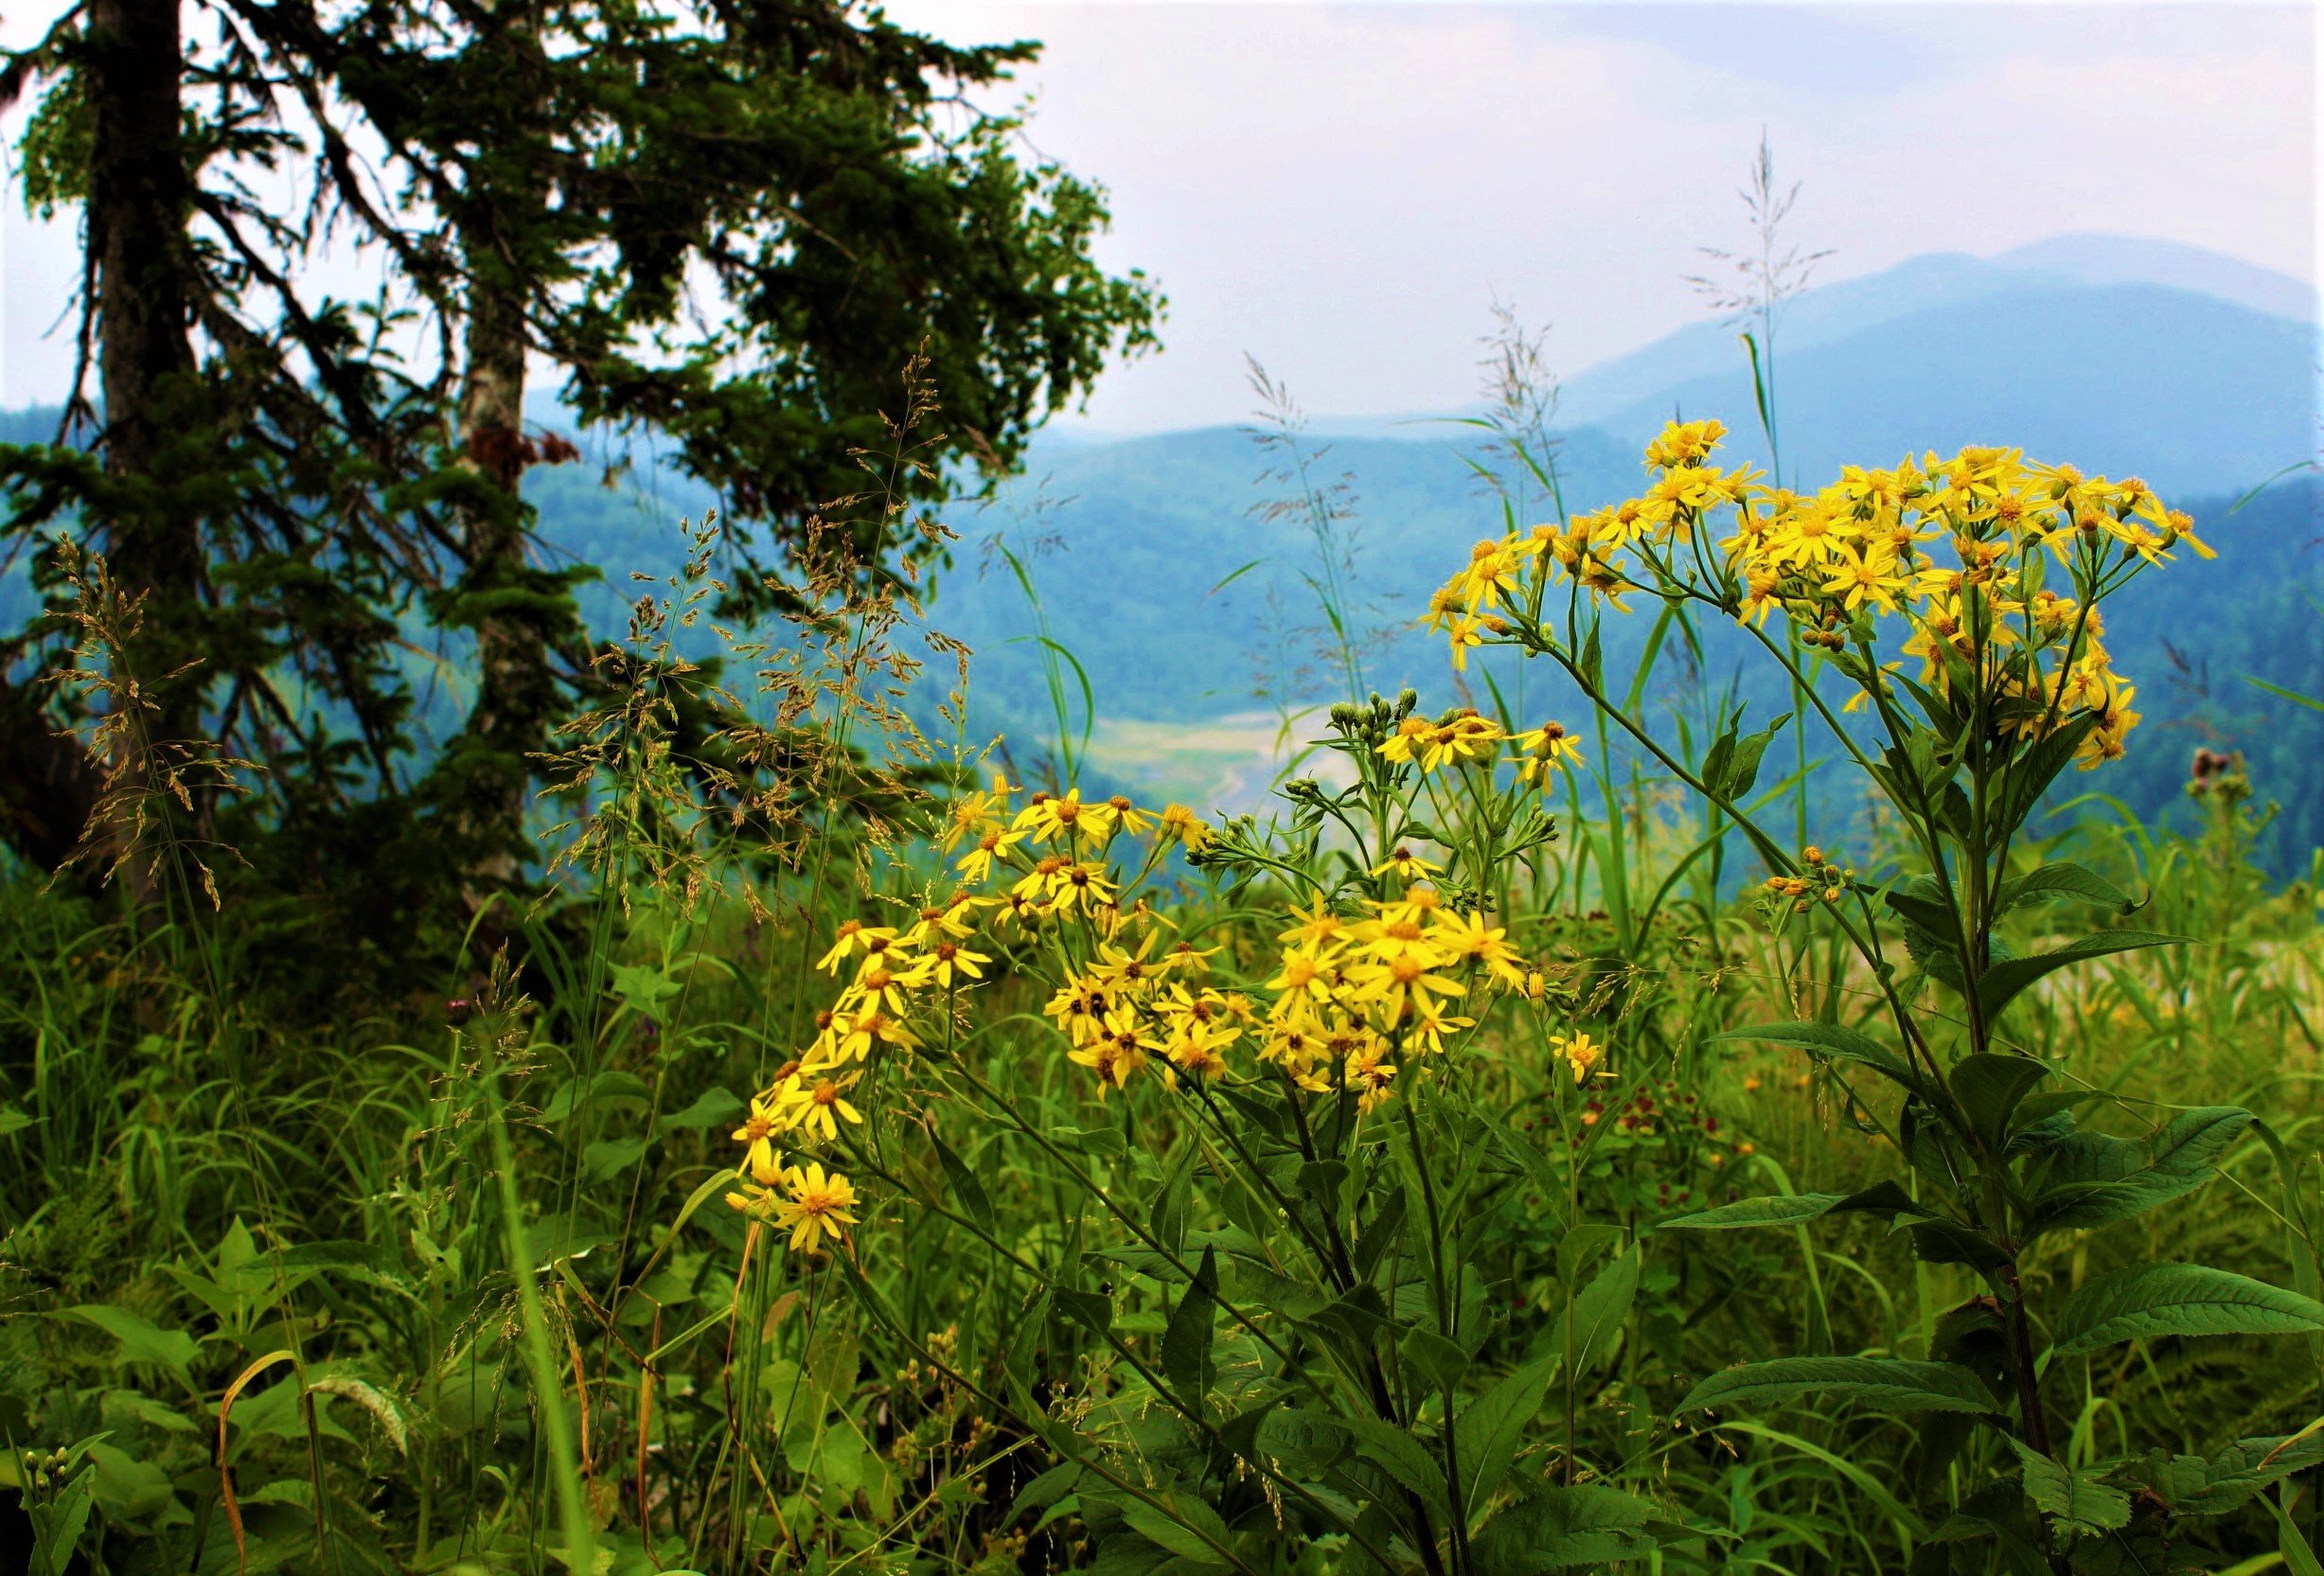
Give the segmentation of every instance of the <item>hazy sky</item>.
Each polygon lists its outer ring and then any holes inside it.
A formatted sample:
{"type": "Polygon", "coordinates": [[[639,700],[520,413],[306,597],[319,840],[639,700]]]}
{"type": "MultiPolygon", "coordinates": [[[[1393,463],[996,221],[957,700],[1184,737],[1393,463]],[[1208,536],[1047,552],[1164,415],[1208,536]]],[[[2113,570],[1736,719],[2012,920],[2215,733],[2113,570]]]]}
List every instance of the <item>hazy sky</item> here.
{"type": "MultiPolygon", "coordinates": [[[[1032,96],[1028,142],[1110,189],[1117,222],[1104,257],[1156,274],[1172,300],[1163,353],[1109,375],[1086,418],[1101,430],[1143,430],[1240,418],[1249,409],[1241,357],[1255,353],[1316,412],[1446,409],[1474,393],[1476,345],[1496,296],[1552,328],[1552,357],[1573,371],[1702,315],[1684,276],[1701,266],[1695,248],[1745,239],[1737,189],[1764,125],[1784,179],[1804,183],[1792,223],[1802,245],[1834,248],[1824,277],[1871,273],[1925,251],[1995,252],[2047,236],[2087,229],[2155,236],[2209,246],[2312,281],[2315,277],[2318,62],[2314,10],[2305,5],[1579,6],[1002,3],[997,0],[889,0],[896,19],[962,41],[1044,39],[1044,60],[987,104],[1032,96]]],[[[70,227],[30,222],[12,194],[0,220],[0,404],[53,394],[70,362],[62,334],[43,340],[75,283],[70,227]]],[[[20,42],[43,10],[0,0],[0,42],[20,42]]]]}

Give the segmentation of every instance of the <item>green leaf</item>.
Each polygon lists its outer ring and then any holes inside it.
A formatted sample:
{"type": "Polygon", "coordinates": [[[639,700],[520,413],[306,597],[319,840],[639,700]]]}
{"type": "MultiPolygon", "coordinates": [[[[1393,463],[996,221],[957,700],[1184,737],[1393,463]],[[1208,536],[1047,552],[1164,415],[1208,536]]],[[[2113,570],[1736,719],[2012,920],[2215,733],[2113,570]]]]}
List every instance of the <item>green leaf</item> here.
{"type": "Polygon", "coordinates": [[[2154,1457],[2145,1479],[2150,1490],[2173,1509],[2187,1514],[2218,1515],[2235,1510],[2270,1484],[2324,1461],[2324,1434],[2305,1432],[2297,1435],[2244,1439],[2226,1447],[2209,1460],[2192,1456],[2154,1457]]]}
{"type": "Polygon", "coordinates": [[[587,1078],[569,1079],[561,1085],[541,1112],[541,1120],[551,1124],[565,1121],[578,1109],[614,1103],[648,1105],[651,1101],[652,1086],[634,1073],[606,1070],[587,1078]]]}
{"type": "Polygon", "coordinates": [[[1835,1194],[1795,1194],[1751,1197],[1660,1222],[1655,1230],[1731,1230],[1748,1227],[1795,1225],[1822,1216],[1837,1206],[1845,1195],[1835,1194]]]}
{"type": "Polygon", "coordinates": [[[1059,1310],[1102,1337],[1111,1330],[1112,1303],[1107,1295],[1058,1285],[1053,1289],[1052,1296],[1059,1310]]]}
{"type": "Polygon", "coordinates": [[[2009,768],[2004,792],[1996,796],[1991,805],[1992,824],[1987,828],[1989,841],[1999,841],[2020,825],[2056,776],[2073,758],[2085,739],[2100,719],[2095,712],[2069,720],[2028,748],[2009,768]]]}
{"type": "Polygon", "coordinates": [[[1474,1514],[1483,1506],[1504,1479],[1540,1406],[1560,1359],[1553,1353],[1516,1370],[1465,1406],[1454,1425],[1457,1454],[1466,1478],[1462,1502],[1474,1514]]]}
{"type": "Polygon", "coordinates": [[[1552,1355],[1568,1355],[1573,1373],[1585,1373],[1614,1347],[1634,1302],[1639,1284],[1642,1250],[1636,1245],[1610,1262],[1573,1298],[1567,1314],[1561,1314],[1555,1321],[1551,1349],[1552,1355]]]}
{"type": "Polygon", "coordinates": [[[34,1510],[35,1534],[30,1569],[40,1576],[65,1576],[84,1532],[94,1501],[98,1468],[93,1465],[85,1467],[63,1485],[49,1505],[34,1510]]]}
{"type": "Polygon", "coordinates": [[[2059,1313],[2054,1334],[2054,1350],[2061,1355],[2078,1355],[2120,1342],[2155,1337],[2292,1334],[2324,1331],[2324,1305],[2299,1294],[2223,1270],[2193,1265],[2160,1263],[2136,1266],[2095,1281],[2073,1295],[2059,1313]]]}
{"type": "Polygon", "coordinates": [[[1183,1251],[1193,1175],[1192,1150],[1183,1154],[1157,1193],[1148,1222],[1149,1231],[1164,1251],[1176,1257],[1183,1251]]]}
{"type": "Polygon", "coordinates": [[[1230,1559],[1220,1549],[1232,1547],[1230,1532],[1215,1508],[1190,1493],[1180,1491],[1159,1495],[1164,1508],[1158,1508],[1137,1499],[1123,1502],[1123,1517],[1132,1529],[1155,1544],[1194,1564],[1213,1567],[1228,1567],[1230,1559]]]}
{"type": "Polygon", "coordinates": [[[1359,1284],[1316,1312],[1312,1317],[1302,1321],[1356,1342],[1368,1342],[1388,1318],[1386,1305],[1377,1289],[1370,1284],[1359,1284]]]}
{"type": "Polygon", "coordinates": [[[989,1197],[981,1181],[957,1153],[931,1128],[928,1135],[935,1149],[954,1202],[968,1218],[987,1233],[995,1231],[995,1215],[989,1197]]]}
{"type": "Polygon", "coordinates": [[[1736,719],[1713,743],[1705,755],[1701,777],[1713,796],[1732,803],[1747,796],[1755,783],[1767,747],[1780,731],[1791,720],[1790,714],[1781,715],[1764,730],[1739,738],[1735,733],[1742,715],[1738,709],[1736,719]]]}
{"type": "Polygon", "coordinates": [[[1988,1018],[1996,1018],[2008,1003],[2029,986],[2053,971],[2085,961],[2136,949],[2189,944],[2191,938],[2172,934],[2122,930],[2100,932],[2084,937],[2048,953],[1996,962],[1981,974],[1977,986],[1979,1002],[1988,1018]]]}
{"type": "Polygon", "coordinates": [[[1078,1461],[1068,1461],[1045,1470],[1025,1485],[1020,1492],[1005,1519],[1012,1524],[1029,1511],[1046,1508],[1071,1492],[1079,1481],[1084,1469],[1078,1461]]]}
{"type": "Polygon", "coordinates": [[[1829,1356],[1781,1358],[1741,1365],[1712,1374],[1700,1381],[1676,1409],[1677,1414],[1711,1408],[1756,1409],[1814,1394],[1889,1412],[1935,1411],[1990,1413],[1999,1408],[1978,1374],[1957,1364],[1903,1359],[1829,1356]]]}
{"type": "Polygon", "coordinates": [[[1797,1021],[1732,1030],[1712,1036],[1712,1041],[1747,1040],[1806,1050],[1819,1056],[1843,1060],[1868,1067],[1911,1091],[1926,1093],[1922,1076],[1896,1054],[1860,1032],[1836,1023],[1797,1021]]]}
{"type": "Polygon", "coordinates": [[[2195,1190],[2212,1178],[2214,1159],[2257,1118],[2242,1107],[2203,1107],[2181,1113],[2157,1133],[2135,1142],[2090,1132],[2075,1132],[2051,1147],[2041,1174],[2043,1185],[2031,1203],[2036,1231],[2092,1227],[2125,1218],[2195,1190]]]}
{"type": "Polygon", "coordinates": [[[1927,1213],[1893,1181],[1885,1181],[1852,1195],[1821,1194],[1771,1195],[1739,1200],[1723,1206],[1662,1221],[1655,1230],[1728,1230],[1760,1226],[1793,1226],[1835,1213],[1869,1213],[1890,1216],[1900,1213],[1924,1214],[1927,1213]]]}
{"type": "Polygon", "coordinates": [[[586,1181],[603,1181],[621,1176],[643,1158],[648,1146],[646,1139],[634,1137],[593,1141],[583,1147],[581,1174],[586,1181]]]}
{"type": "Polygon", "coordinates": [[[1951,1219],[1938,1218],[1913,1222],[1908,1229],[1916,1255],[1925,1263],[1940,1265],[1955,1264],[1967,1266],[1989,1275],[2011,1265],[2010,1256],[1980,1232],[1951,1219]]]}
{"type": "Polygon", "coordinates": [[[664,1115],[657,1123],[657,1130],[664,1133],[674,1131],[700,1131],[723,1125],[742,1116],[747,1108],[743,1101],[723,1087],[711,1087],[703,1090],[684,1109],[664,1115]]]}
{"type": "Polygon", "coordinates": [[[1260,1450],[1304,1475],[1318,1476],[1345,1460],[1355,1447],[1353,1438],[1335,1415],[1306,1409],[1286,1408],[1269,1412],[1260,1422],[1257,1438],[1260,1450]]]}
{"type": "Polygon", "coordinates": [[[1974,1129],[1991,1142],[1997,1142],[2008,1130],[2018,1103],[2053,1069],[2036,1057],[1991,1052],[1965,1055],[1947,1071],[1947,1082],[1974,1129]]]}
{"type": "Polygon", "coordinates": [[[139,1316],[108,1304],[82,1304],[64,1310],[65,1315],[94,1326],[115,1337],[121,1343],[121,1355],[126,1361],[152,1363],[169,1369],[181,1377],[186,1376],[198,1350],[193,1337],[181,1330],[164,1331],[139,1316]]]}
{"type": "Polygon", "coordinates": [[[1434,1331],[1416,1326],[1407,1332],[1398,1348],[1405,1361],[1420,1373],[1432,1388],[1449,1390],[1460,1384],[1468,1367],[1468,1355],[1459,1343],[1434,1331]]]}
{"type": "Polygon", "coordinates": [[[172,1503],[175,1496],[170,1476],[160,1467],[99,1440],[85,1445],[86,1458],[97,1469],[93,1496],[110,1524],[140,1520],[161,1512],[172,1503]]]}
{"type": "Polygon", "coordinates": [[[1996,913],[2005,912],[2023,903],[2067,898],[2113,908],[2125,916],[2136,910],[2138,903],[2110,882],[2081,865],[2069,862],[2045,863],[2021,878],[2005,883],[1996,900],[1996,913]]]}
{"type": "Polygon", "coordinates": [[[1586,1484],[1548,1487],[1496,1515],[1479,1531],[1471,1549],[1478,1576],[1532,1576],[1535,1572],[1608,1565],[1650,1557],[1668,1535],[1688,1535],[1688,1530],[1669,1522],[1651,1506],[1613,1488],[1586,1484]]]}
{"type": "Polygon", "coordinates": [[[679,994],[683,987],[681,982],[671,978],[659,965],[614,965],[611,970],[611,992],[636,1013],[648,1018],[655,1017],[664,1001],[679,994]]]}
{"type": "Polygon", "coordinates": [[[2038,1509],[2072,1533],[2086,1535],[2124,1527],[2130,1519],[2130,1498],[2126,1490],[2100,1480],[2098,1473],[2090,1469],[2069,1469],[2014,1438],[2009,1442],[2021,1459],[2023,1489],[2038,1509]]]}
{"type": "Polygon", "coordinates": [[[1354,1441],[1357,1455],[1387,1472],[1401,1486],[1421,1496],[1433,1510],[1443,1511],[1447,1504],[1446,1486],[1440,1463],[1423,1443],[1402,1428],[1374,1418],[1353,1417],[1334,1420],[1354,1441]]]}
{"type": "Polygon", "coordinates": [[[1161,1361],[1163,1373],[1184,1401],[1198,1411],[1214,1382],[1213,1334],[1216,1302],[1217,1272],[1215,1248],[1206,1247],[1192,1281],[1171,1316],[1161,1341],[1161,1361]]]}
{"type": "Polygon", "coordinates": [[[2313,1548],[2299,1530],[2285,1507],[2273,1497],[2262,1495],[2259,1499],[2280,1529],[2278,1549],[2291,1576],[2324,1576],[2324,1561],[2319,1561],[2313,1548]]]}

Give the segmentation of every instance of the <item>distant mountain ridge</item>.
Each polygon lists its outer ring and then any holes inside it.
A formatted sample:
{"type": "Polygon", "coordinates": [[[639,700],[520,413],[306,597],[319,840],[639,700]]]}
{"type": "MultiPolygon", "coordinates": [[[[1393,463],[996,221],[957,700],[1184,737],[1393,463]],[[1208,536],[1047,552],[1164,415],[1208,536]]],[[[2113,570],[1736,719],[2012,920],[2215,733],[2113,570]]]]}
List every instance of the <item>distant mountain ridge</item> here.
{"type": "MultiPolygon", "coordinates": [[[[1987,258],[1940,254],[1808,292],[1790,305],[1778,344],[1778,412],[1786,480],[1815,486],[1846,461],[1889,465],[1908,452],[1996,442],[2115,476],[2135,473],[2196,511],[2222,549],[2220,563],[2178,568],[2123,609],[2117,655],[2137,673],[2155,724],[2135,743],[2125,799],[2146,815],[2170,805],[2188,743],[2263,748],[2293,855],[2324,836],[2324,718],[2267,699],[2243,683],[2243,675],[2324,694],[2324,489],[2314,478],[2283,485],[2241,513],[2229,506],[2253,486],[2317,455],[2317,326],[2308,287],[2212,253],[2115,237],[2067,237],[1987,258]]],[[[1004,532],[1034,562],[1047,634],[1083,664],[1101,717],[1144,728],[1141,740],[1198,732],[1263,703],[1295,705],[1331,697],[1312,650],[1314,546],[1304,524],[1253,507],[1283,489],[1261,479],[1275,463],[1240,429],[1221,427],[1112,439],[1063,433],[1038,437],[1025,473],[944,512],[963,541],[931,590],[931,622],[973,647],[975,728],[1038,739],[1053,731],[1033,611],[1006,571],[979,573],[980,540],[1004,532]]],[[[1478,537],[1499,531],[1502,505],[1479,483],[1477,430],[1428,418],[1317,419],[1307,440],[1318,484],[1346,475],[1363,544],[1356,593],[1375,605],[1362,622],[1405,625],[1478,537]]],[[[1560,410],[1559,471],[1567,508],[1591,508],[1639,488],[1641,444],[1673,413],[1725,419],[1732,455],[1766,465],[1746,361],[1729,327],[1702,322],[1570,381],[1560,410]]],[[[600,565],[606,577],[583,592],[584,612],[601,632],[619,629],[633,571],[667,575],[683,557],[677,521],[717,502],[642,442],[626,446],[590,436],[587,464],[537,469],[525,481],[552,558],[600,565]],[[601,465],[627,449],[635,466],[619,487],[600,486],[601,465]]],[[[1436,705],[1459,693],[1440,646],[1404,633],[1375,648],[1365,680],[1385,689],[1410,681],[1436,705]]],[[[37,440],[54,417],[0,412],[0,433],[37,440]]],[[[21,568],[0,586],[0,606],[30,607],[21,568]]],[[[1152,753],[1108,763],[1121,780],[1154,763],[1152,753]]],[[[1550,512],[1537,495],[1519,505],[1528,521],[1550,512]]],[[[553,428],[562,413],[544,402],[530,414],[553,428]]]]}
{"type": "MultiPolygon", "coordinates": [[[[2123,384],[2151,383],[2145,403],[2088,440],[2102,451],[2141,446],[2173,422],[2189,429],[2177,448],[2214,454],[2219,464],[2170,477],[2149,474],[2157,485],[2226,486],[2248,465],[2269,472],[2316,450],[2318,292],[2303,281],[2206,248],[2148,238],[2086,234],[2056,237],[1982,258],[1964,252],[1921,255],[1882,272],[1815,286],[1781,307],[1775,338],[1777,394],[1787,446],[1800,426],[1800,457],[1836,446],[1855,455],[1875,434],[1844,423],[1827,432],[1824,416],[1790,403],[1791,393],[1818,386],[1853,407],[1876,395],[1893,406],[1898,390],[1863,373],[1937,346],[1953,376],[1969,378],[1956,409],[1927,412],[1939,427],[1960,428],[2056,397],[2088,412],[2092,391],[2069,378],[2051,385],[2017,374],[2022,367],[2041,373],[2042,329],[2052,325],[2069,337],[2080,368],[2123,384]],[[2120,289],[2161,289],[2193,300],[2111,295],[2120,289]],[[2242,437],[2231,432],[2239,413],[2260,418],[2242,437]],[[2230,399],[2221,385],[2242,385],[2230,399]]],[[[1754,420],[1748,371],[1734,323],[1707,318],[1561,381],[1555,420],[1569,427],[1601,426],[1626,442],[1642,439],[1681,405],[1690,416],[1717,415],[1738,429],[1754,420]]],[[[1427,416],[1318,416],[1317,432],[1371,437],[1428,437],[1427,416]]]]}

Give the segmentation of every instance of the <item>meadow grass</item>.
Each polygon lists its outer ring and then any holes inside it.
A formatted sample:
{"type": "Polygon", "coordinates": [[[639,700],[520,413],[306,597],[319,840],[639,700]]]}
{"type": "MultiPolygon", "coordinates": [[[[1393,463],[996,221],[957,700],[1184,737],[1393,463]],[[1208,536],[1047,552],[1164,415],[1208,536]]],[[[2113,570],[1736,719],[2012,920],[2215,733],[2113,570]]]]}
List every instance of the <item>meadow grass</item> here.
{"type": "MultiPolygon", "coordinates": [[[[1944,1261],[1895,1212],[1702,1231],[1688,1218],[1750,1199],[1857,1195],[1900,1178],[1899,1099],[1800,1047],[1719,1036],[1770,1020],[1874,1025],[1885,982],[1815,924],[1785,922],[1729,818],[1598,719],[1523,779],[1390,770],[1380,752],[1420,712],[1362,694],[1304,725],[1339,768],[1278,783],[1275,809],[1209,823],[1136,804],[1080,803],[1062,767],[987,788],[957,695],[937,712],[901,700],[923,657],[954,655],[918,625],[911,553],[899,488],[873,498],[910,549],[898,582],[810,565],[792,640],[736,650],[751,687],[681,659],[672,632],[707,615],[709,535],[687,577],[649,591],[566,757],[560,882],[438,977],[310,997],[268,991],[234,911],[183,902],[158,916],[17,882],[0,908],[0,1568],[66,1571],[2315,1570],[2314,1443],[2324,1335],[2159,1333],[2073,1354],[2049,1352],[2059,1307],[2110,1270],[2181,1260],[2317,1294],[2315,1165],[2324,947],[2314,893],[2271,889],[2252,861],[2254,810],[2227,762],[2206,773],[2202,831],[2142,826],[2095,797],[2028,834],[2011,870],[2068,860],[2134,894],[2139,925],[2193,944],[2130,951],[2051,975],[2012,1008],[2010,1050],[2083,1102],[2085,1126],[2135,1139],[2192,1107],[2254,1113],[2170,1208],[2032,1241],[2017,1259],[2065,1483],[2052,1508],[2005,1435],[1805,1389],[1757,1406],[1689,1409],[1695,1389],[1736,1364],[1776,1356],[1927,1364],[1995,1301],[1976,1263],[1944,1261]],[[1501,941],[1464,954],[1461,997],[1419,993],[1328,1056],[1286,1043],[1285,928],[1336,912],[1367,945],[1489,914],[1501,941]],[[984,978],[910,979],[884,1041],[864,937],[888,927],[931,959],[978,845],[1016,867],[957,938],[984,978]],[[2130,1496],[2108,1475],[2131,1458],[2191,1459],[2220,1512],[2134,1546],[2130,1496]],[[2023,1479],[2040,1509],[2047,1556],[2031,1565],[1977,1518],[1985,1484],[2023,1479]],[[1093,969],[1144,1006],[1113,1030],[1062,1033],[1093,969]],[[699,755],[679,724],[713,691],[731,725],[699,755]],[[1411,1038],[1415,1012],[1450,1014],[1432,1055],[1411,1038]],[[753,1107],[787,1091],[753,1166],[753,1107]]],[[[1849,879],[1892,888],[1910,869],[1900,828],[1867,840],[1849,879]]],[[[2057,911],[2020,910],[1997,924],[2016,956],[2071,938],[2057,911]]],[[[1678,731],[1685,772],[1738,746],[1716,727],[1678,731]]],[[[1103,719],[1047,759],[1118,746],[1103,719]]],[[[1759,793],[1805,816],[1799,772],[1759,793]]]]}

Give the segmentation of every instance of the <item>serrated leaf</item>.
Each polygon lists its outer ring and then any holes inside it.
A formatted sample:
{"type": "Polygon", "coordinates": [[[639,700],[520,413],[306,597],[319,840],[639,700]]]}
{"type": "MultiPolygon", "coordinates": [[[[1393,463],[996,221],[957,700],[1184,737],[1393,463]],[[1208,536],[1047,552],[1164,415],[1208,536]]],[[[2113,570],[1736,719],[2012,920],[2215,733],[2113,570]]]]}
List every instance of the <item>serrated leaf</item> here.
{"type": "Polygon", "coordinates": [[[2214,1159],[2257,1119],[2242,1107],[2202,1107],[2180,1114],[2162,1129],[2143,1140],[2126,1140],[2090,1132],[2075,1132],[2051,1147],[2041,1174],[2044,1184],[2031,1204],[2036,1231],[2094,1227],[2125,1218],[2191,1192],[2211,1179],[2214,1159]]]}
{"type": "Polygon", "coordinates": [[[2004,912],[2023,903],[2067,898],[2113,908],[2124,915],[2137,909],[2137,902],[2102,877],[2078,864],[2061,861],[2043,864],[2023,877],[2004,884],[1996,903],[1996,912],[2004,912]]]}
{"type": "Polygon", "coordinates": [[[2193,1265],[2165,1263],[2138,1266],[2093,1282],[2069,1298],[2057,1318],[2053,1348],[2061,1355],[2078,1355],[2120,1342],[2159,1337],[2293,1334],[2324,1331],[2324,1305],[2299,1294],[2223,1270],[2193,1265]]]}
{"type": "Polygon", "coordinates": [[[1353,1440],[1357,1455],[1387,1472],[1401,1486],[1417,1495],[1433,1509],[1441,1511],[1447,1503],[1446,1487],[1440,1463],[1424,1444],[1404,1429],[1377,1419],[1354,1417],[1334,1420],[1353,1440]]]}
{"type": "Polygon", "coordinates": [[[1559,1358],[1553,1354],[1521,1367],[1469,1402],[1457,1418],[1455,1429],[1457,1455],[1466,1480],[1462,1501],[1472,1513],[1482,1508],[1506,1475],[1557,1369],[1559,1358]]]}
{"type": "Polygon", "coordinates": [[[1259,1423],[1256,1441],[1259,1449],[1304,1475],[1320,1475],[1346,1458],[1354,1448],[1353,1440],[1335,1415],[1300,1408],[1285,1408],[1269,1412],[1259,1423]]]}
{"type": "Polygon", "coordinates": [[[2266,1487],[2293,1474],[2324,1463],[2324,1435],[2306,1433],[2298,1435],[2254,1438],[2235,1442],[2210,1459],[2182,1455],[2157,1461],[2148,1477],[2149,1487],[2168,1504],[2187,1514],[2221,1515],[2241,1506],[2266,1487]]]}
{"type": "Polygon", "coordinates": [[[1605,1566],[1651,1556],[1667,1534],[1686,1535],[1687,1530],[1671,1523],[1650,1505],[1607,1486],[1585,1484],[1549,1487],[1494,1516],[1480,1530],[1470,1549],[1479,1576],[1530,1576],[1542,1571],[1605,1566]]]}
{"type": "Polygon", "coordinates": [[[1780,1358],[1740,1365],[1712,1374],[1700,1381],[1676,1409],[1678,1414],[1709,1408],[1761,1408],[1809,1395],[1852,1402],[1888,1412],[1937,1411],[1984,1413],[1998,1410],[1995,1399],[1975,1372],[1956,1364],[1904,1359],[1829,1356],[1780,1358]]]}
{"type": "Polygon", "coordinates": [[[2087,1535],[2122,1527],[2130,1520],[2130,1499],[2126,1490],[2101,1480],[2096,1473],[2087,1469],[2070,1469],[2012,1438],[2011,1444],[2020,1457],[2024,1490],[2038,1509],[2075,1534],[2087,1535]]]}
{"type": "Polygon", "coordinates": [[[1136,1499],[1124,1502],[1122,1514],[1130,1527],[1149,1541],[1196,1565],[1211,1567],[1225,1567],[1232,1562],[1221,1548],[1231,1548],[1231,1534],[1215,1509],[1191,1494],[1181,1491],[1160,1495],[1164,1509],[1136,1499]]]}
{"type": "Polygon", "coordinates": [[[2090,934],[2046,953],[1994,962],[1979,977],[1977,989],[1979,1002],[1988,1018],[1996,1018],[2021,992],[2049,973],[2072,965],[2130,950],[2188,944],[2191,938],[2173,934],[2123,930],[2090,934]]]}

